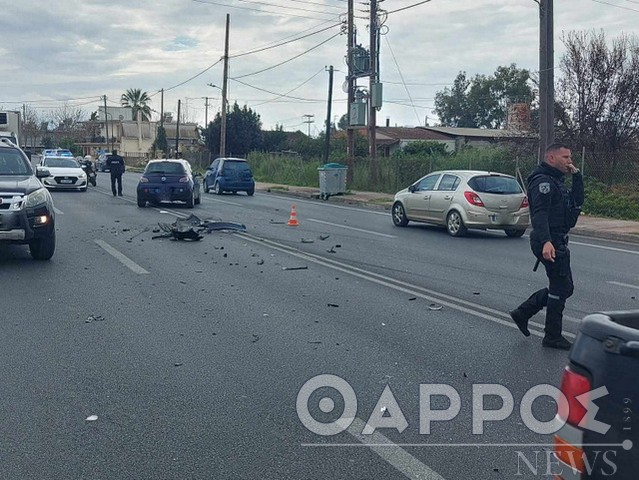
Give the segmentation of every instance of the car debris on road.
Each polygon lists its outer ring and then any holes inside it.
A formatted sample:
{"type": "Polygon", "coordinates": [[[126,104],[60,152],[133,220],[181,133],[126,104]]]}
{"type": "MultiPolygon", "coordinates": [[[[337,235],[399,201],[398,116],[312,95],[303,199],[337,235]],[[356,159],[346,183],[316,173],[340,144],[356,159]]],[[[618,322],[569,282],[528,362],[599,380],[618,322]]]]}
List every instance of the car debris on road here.
{"type": "Polygon", "coordinates": [[[166,232],[160,235],[153,236],[152,239],[165,238],[170,238],[174,240],[185,240],[198,241],[203,238],[202,233],[210,233],[214,231],[235,231],[246,232],[246,226],[242,224],[231,222],[227,222],[208,220],[204,221],[195,215],[191,215],[184,219],[177,219],[173,224],[162,223],[158,223],[161,231],[166,232]]]}

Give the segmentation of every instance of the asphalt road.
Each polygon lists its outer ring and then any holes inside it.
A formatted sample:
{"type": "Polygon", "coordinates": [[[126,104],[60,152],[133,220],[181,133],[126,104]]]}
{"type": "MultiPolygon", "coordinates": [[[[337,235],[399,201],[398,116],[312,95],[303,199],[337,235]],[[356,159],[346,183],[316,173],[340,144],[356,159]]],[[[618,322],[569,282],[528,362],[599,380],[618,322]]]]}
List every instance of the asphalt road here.
{"type": "MultiPolygon", "coordinates": [[[[0,403],[0,478],[7,479],[396,479],[466,479],[549,478],[546,454],[552,437],[531,432],[518,408],[528,389],[541,384],[558,385],[567,353],[541,349],[543,316],[537,316],[533,336],[525,339],[508,320],[507,312],[545,282],[544,273],[532,273],[533,262],[526,238],[510,239],[501,232],[481,232],[453,240],[441,229],[425,226],[393,227],[389,214],[272,194],[208,196],[193,210],[178,206],[139,209],[134,199],[138,174],[126,173],[123,198],[111,197],[107,174],[98,174],[98,186],[85,193],[56,192],[58,246],[51,262],[32,262],[25,247],[1,247],[0,379],[3,394],[0,403]],[[321,436],[304,427],[295,404],[303,384],[319,375],[335,375],[348,382],[357,399],[356,419],[335,435],[321,436]],[[244,223],[248,234],[211,233],[197,243],[151,238],[159,221],[169,223],[193,213],[203,218],[244,223]],[[503,420],[484,422],[483,434],[472,433],[481,419],[472,395],[479,384],[500,384],[513,394],[514,411],[503,420]],[[425,433],[430,402],[422,394],[435,384],[449,385],[459,393],[460,411],[451,421],[434,421],[429,435],[425,433]],[[292,203],[296,204],[300,227],[286,226],[292,203]],[[366,424],[393,426],[363,433],[366,424]]],[[[566,331],[575,334],[580,317],[594,311],[639,308],[638,246],[573,236],[572,247],[576,293],[568,302],[566,331]]],[[[312,417],[321,422],[335,422],[348,402],[327,385],[311,392],[308,406],[312,417]]],[[[552,399],[541,396],[531,405],[538,421],[551,421],[556,409],[552,399]]],[[[503,407],[497,396],[484,397],[484,410],[503,407]]],[[[448,409],[452,402],[435,395],[431,409],[448,409]]]]}

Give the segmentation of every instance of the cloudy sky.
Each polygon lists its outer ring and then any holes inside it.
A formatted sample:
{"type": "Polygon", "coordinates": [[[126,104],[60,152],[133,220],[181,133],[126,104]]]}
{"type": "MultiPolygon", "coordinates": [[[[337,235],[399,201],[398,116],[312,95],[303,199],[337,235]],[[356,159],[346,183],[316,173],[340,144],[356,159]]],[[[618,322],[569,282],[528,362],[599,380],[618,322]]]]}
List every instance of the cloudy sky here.
{"type": "MultiPolygon", "coordinates": [[[[139,88],[153,95],[151,107],[160,112],[160,89],[165,88],[164,111],[176,111],[179,98],[187,120],[205,123],[205,97],[209,97],[208,120],[220,109],[221,91],[206,84],[221,85],[226,13],[230,14],[230,62],[229,101],[248,106],[260,114],[265,130],[281,124],[287,130],[310,131],[313,136],[324,128],[328,90],[328,65],[335,66],[332,113],[335,120],[346,112],[346,95],[342,88],[345,75],[346,36],[340,33],[340,21],[345,18],[347,0],[55,0],[2,0],[3,41],[0,45],[0,109],[20,109],[24,103],[40,112],[44,118],[62,106],[83,109],[88,115],[97,109],[105,93],[111,106],[118,106],[121,94],[129,88],[139,88]],[[311,117],[315,123],[303,123],[311,117]]],[[[388,12],[381,37],[380,72],[384,88],[384,106],[378,114],[378,123],[404,126],[438,123],[432,111],[435,93],[450,85],[458,72],[491,74],[497,66],[513,63],[533,71],[538,69],[538,4],[531,0],[406,0],[384,0],[379,8],[388,12]]],[[[611,38],[622,33],[636,34],[639,23],[639,0],[554,0],[556,65],[562,53],[561,34],[570,30],[603,29],[611,38]]],[[[368,48],[368,1],[354,0],[359,43],[368,48]]],[[[359,85],[367,85],[367,79],[360,79],[359,85]]]]}

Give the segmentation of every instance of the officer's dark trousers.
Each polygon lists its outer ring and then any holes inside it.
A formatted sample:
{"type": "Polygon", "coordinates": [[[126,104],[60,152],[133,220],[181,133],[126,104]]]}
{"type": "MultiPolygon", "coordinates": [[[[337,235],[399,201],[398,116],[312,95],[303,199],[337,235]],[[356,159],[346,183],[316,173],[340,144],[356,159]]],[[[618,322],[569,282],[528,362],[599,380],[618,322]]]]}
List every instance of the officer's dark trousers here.
{"type": "Polygon", "coordinates": [[[110,177],[111,179],[111,184],[112,192],[114,196],[117,194],[122,195],[122,173],[111,173],[110,177]],[[116,189],[116,182],[117,184],[117,192],[116,189]]]}
{"type": "Polygon", "coordinates": [[[553,241],[556,251],[555,262],[545,261],[542,254],[543,244],[531,240],[531,249],[544,266],[549,282],[549,286],[534,293],[524,302],[518,308],[523,315],[530,318],[546,306],[545,337],[550,340],[556,340],[561,336],[562,328],[563,311],[565,307],[565,301],[573,294],[574,288],[570,263],[570,252],[567,246],[567,241],[561,241],[553,241]]]}

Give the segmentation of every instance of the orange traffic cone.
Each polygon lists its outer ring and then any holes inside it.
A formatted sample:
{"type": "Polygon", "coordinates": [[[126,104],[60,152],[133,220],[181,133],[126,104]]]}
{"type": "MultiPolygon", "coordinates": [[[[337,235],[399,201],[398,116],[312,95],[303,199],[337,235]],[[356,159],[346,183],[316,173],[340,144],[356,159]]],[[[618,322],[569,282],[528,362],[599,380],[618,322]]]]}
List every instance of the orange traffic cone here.
{"type": "Polygon", "coordinates": [[[290,216],[289,220],[287,224],[289,226],[299,226],[299,223],[297,219],[296,209],[295,205],[292,205],[290,216]]]}

